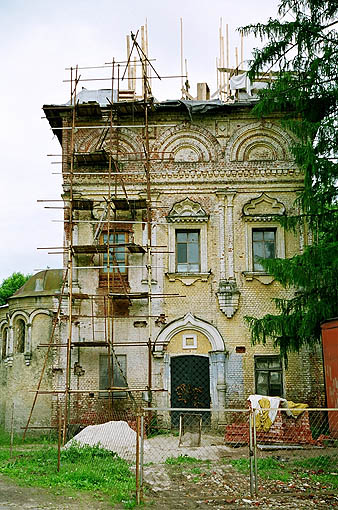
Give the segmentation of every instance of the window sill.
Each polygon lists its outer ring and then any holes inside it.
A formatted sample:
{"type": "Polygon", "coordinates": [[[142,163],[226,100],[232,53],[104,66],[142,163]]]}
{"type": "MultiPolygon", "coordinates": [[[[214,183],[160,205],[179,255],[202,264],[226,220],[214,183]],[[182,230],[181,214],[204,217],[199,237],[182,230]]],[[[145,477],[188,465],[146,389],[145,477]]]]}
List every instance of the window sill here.
{"type": "Polygon", "coordinates": [[[256,271],[243,271],[242,273],[247,281],[251,281],[255,279],[261,282],[262,284],[267,285],[271,284],[275,279],[275,277],[269,273],[256,271]]]}
{"type": "Polygon", "coordinates": [[[206,273],[181,273],[177,272],[173,273],[165,273],[169,281],[172,282],[178,280],[182,283],[187,286],[193,285],[196,281],[200,281],[205,282],[207,281],[211,273],[211,271],[210,271],[206,273]]]}

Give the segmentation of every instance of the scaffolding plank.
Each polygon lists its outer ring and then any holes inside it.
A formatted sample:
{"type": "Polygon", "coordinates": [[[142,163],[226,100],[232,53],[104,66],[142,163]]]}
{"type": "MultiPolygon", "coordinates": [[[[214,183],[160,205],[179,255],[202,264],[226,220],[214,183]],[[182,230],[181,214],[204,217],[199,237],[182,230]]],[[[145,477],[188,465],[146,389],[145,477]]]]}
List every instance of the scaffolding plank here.
{"type": "Polygon", "coordinates": [[[135,199],[117,198],[112,198],[112,201],[114,205],[117,210],[126,210],[135,209],[133,210],[140,209],[146,209],[147,207],[147,201],[144,199],[135,199]]]}
{"type": "Polygon", "coordinates": [[[108,164],[109,158],[109,157],[107,153],[104,149],[100,150],[91,152],[87,152],[75,153],[74,158],[75,156],[75,162],[80,166],[106,165],[108,164]]]}
{"type": "Polygon", "coordinates": [[[92,210],[93,208],[93,201],[89,199],[74,199],[72,204],[72,208],[75,210],[92,210]]]}
{"type": "MultiPolygon", "coordinates": [[[[94,254],[107,253],[108,249],[108,244],[103,244],[99,245],[76,245],[72,247],[74,254],[94,254]]],[[[145,248],[135,243],[113,243],[109,245],[110,250],[116,247],[125,247],[132,253],[145,253],[145,248]]]]}
{"type": "Polygon", "coordinates": [[[148,298],[149,294],[148,292],[137,292],[135,293],[109,293],[109,297],[113,298],[114,299],[143,299],[148,298]]]}
{"type": "Polygon", "coordinates": [[[102,112],[99,104],[95,101],[90,101],[86,103],[77,104],[76,107],[77,115],[80,117],[102,118],[102,112]]]}
{"type": "Polygon", "coordinates": [[[108,347],[108,342],[104,341],[72,341],[71,344],[72,346],[79,347],[108,347]]]}
{"type": "Polygon", "coordinates": [[[72,247],[73,252],[76,254],[90,254],[103,253],[107,253],[107,245],[103,244],[101,245],[77,245],[72,247]]]}
{"type": "Polygon", "coordinates": [[[143,246],[135,244],[136,243],[130,243],[128,244],[127,245],[127,249],[128,249],[130,253],[140,253],[144,254],[146,251],[143,246]]]}

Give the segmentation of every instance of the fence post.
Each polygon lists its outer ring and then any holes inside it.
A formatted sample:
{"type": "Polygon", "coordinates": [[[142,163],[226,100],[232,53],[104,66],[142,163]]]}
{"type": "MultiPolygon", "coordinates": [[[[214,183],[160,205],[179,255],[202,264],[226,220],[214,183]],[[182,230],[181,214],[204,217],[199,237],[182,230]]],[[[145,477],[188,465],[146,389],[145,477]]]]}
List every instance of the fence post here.
{"type": "Polygon", "coordinates": [[[141,500],[140,495],[140,415],[138,411],[136,418],[136,501],[139,506],[141,500]]]}
{"type": "Polygon", "coordinates": [[[256,415],[254,410],[253,412],[253,443],[254,463],[254,468],[255,488],[255,493],[256,497],[258,493],[258,478],[257,459],[257,444],[256,425],[256,415]]]}
{"type": "Polygon", "coordinates": [[[11,408],[11,419],[10,436],[10,459],[12,456],[13,445],[14,435],[14,403],[13,401],[11,408]]]}
{"type": "Polygon", "coordinates": [[[140,465],[139,469],[140,473],[140,499],[142,502],[143,496],[143,476],[144,456],[144,415],[143,412],[140,421],[141,432],[140,437],[140,465]]]}
{"type": "Polygon", "coordinates": [[[61,406],[59,402],[58,405],[58,411],[57,415],[58,425],[58,455],[57,468],[57,472],[61,471],[60,470],[61,453],[61,449],[62,423],[62,419],[61,406]]]}
{"type": "Polygon", "coordinates": [[[249,416],[249,450],[250,472],[250,492],[252,498],[254,495],[254,462],[253,441],[253,415],[252,410],[250,407],[249,416]]]}

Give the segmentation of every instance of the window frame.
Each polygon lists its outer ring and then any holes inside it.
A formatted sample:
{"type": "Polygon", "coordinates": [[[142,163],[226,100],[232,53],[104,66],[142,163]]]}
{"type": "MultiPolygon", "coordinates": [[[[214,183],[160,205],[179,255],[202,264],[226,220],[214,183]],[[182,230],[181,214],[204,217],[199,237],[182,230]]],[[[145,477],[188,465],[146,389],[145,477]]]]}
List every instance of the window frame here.
{"type": "Polygon", "coordinates": [[[249,278],[251,274],[254,275],[268,275],[269,273],[264,270],[260,271],[254,270],[253,249],[253,245],[252,241],[253,235],[253,231],[262,229],[269,230],[275,230],[275,258],[285,258],[285,231],[278,222],[272,221],[260,221],[257,220],[253,221],[246,221],[245,229],[246,249],[246,271],[244,272],[249,278]]]}
{"type": "MultiPolygon", "coordinates": [[[[113,377],[112,386],[118,386],[118,381],[115,377],[116,372],[115,368],[117,364],[116,363],[115,358],[119,358],[123,357],[125,361],[124,362],[124,376],[127,381],[127,354],[122,353],[122,354],[111,355],[111,365],[113,368],[113,377]]],[[[127,392],[122,391],[118,391],[106,392],[100,391],[99,397],[107,399],[110,395],[114,398],[121,399],[127,398],[127,392]]],[[[102,390],[108,389],[108,387],[103,388],[103,382],[104,376],[102,373],[102,365],[101,360],[105,359],[108,361],[108,354],[99,354],[99,389],[102,390]]],[[[125,386],[120,383],[120,387],[128,387],[128,383],[127,382],[125,386]]],[[[108,371],[105,378],[108,380],[108,371]]],[[[108,363],[107,364],[107,371],[108,369],[108,363]]]]}
{"type": "Polygon", "coordinates": [[[26,334],[27,330],[26,329],[27,325],[25,319],[21,316],[19,316],[15,318],[14,327],[14,352],[17,354],[23,354],[25,353],[26,341],[26,334]]]}
{"type": "Polygon", "coordinates": [[[277,255],[276,256],[277,248],[277,231],[275,227],[271,227],[257,228],[253,227],[251,231],[251,238],[252,260],[252,268],[254,272],[266,272],[264,268],[259,268],[255,267],[256,264],[261,266],[260,262],[255,262],[255,254],[254,252],[255,244],[258,244],[258,241],[254,240],[254,233],[258,232],[262,232],[263,234],[262,244],[264,253],[265,254],[268,241],[264,239],[264,233],[273,233],[274,235],[273,241],[274,251],[274,257],[267,257],[263,256],[259,258],[266,259],[275,259],[277,255]]]}
{"type": "Polygon", "coordinates": [[[197,349],[197,335],[195,334],[189,333],[191,334],[183,334],[182,339],[182,348],[185,349],[197,349]],[[193,343],[191,344],[187,343],[188,338],[193,340],[193,343]]]}
{"type": "Polygon", "coordinates": [[[255,393],[266,396],[276,396],[283,397],[284,395],[284,373],[282,360],[281,356],[277,355],[265,355],[254,355],[254,371],[255,389],[255,393]],[[261,392],[258,393],[258,377],[259,373],[264,373],[268,373],[268,391],[267,395],[265,395],[261,392]],[[279,395],[271,394],[270,388],[271,390],[271,373],[276,373],[280,374],[280,391],[279,395]],[[257,366],[258,362],[263,360],[270,361],[275,360],[279,360],[279,368],[258,368],[257,366]]]}
{"type": "Polygon", "coordinates": [[[188,223],[182,222],[177,223],[168,223],[168,240],[169,256],[168,273],[171,274],[180,276],[185,275],[189,275],[208,274],[207,255],[207,222],[194,222],[188,223]],[[199,231],[199,250],[200,260],[199,265],[200,267],[199,272],[177,272],[176,237],[176,231],[188,231],[190,230],[199,231]]]}
{"type": "Polygon", "coordinates": [[[175,231],[175,269],[176,273],[200,273],[201,267],[201,242],[200,238],[201,236],[200,229],[187,229],[183,228],[181,229],[177,228],[175,231]],[[193,246],[197,244],[198,246],[198,262],[191,262],[191,258],[189,261],[190,250],[189,249],[189,245],[193,246]],[[179,245],[186,245],[186,262],[179,262],[179,245]],[[189,242],[189,234],[191,234],[194,233],[198,235],[197,243],[189,242]],[[185,243],[178,240],[178,234],[187,234],[187,240],[185,243]],[[179,265],[187,265],[187,270],[185,271],[179,270],[179,265]],[[191,266],[198,266],[198,270],[192,270],[191,266]]]}
{"type": "Polygon", "coordinates": [[[9,327],[8,325],[4,325],[1,330],[1,360],[5,360],[7,356],[8,343],[9,339],[9,327]]]}
{"type": "MultiPolygon", "coordinates": [[[[107,253],[102,253],[100,256],[100,280],[108,280],[108,275],[112,278],[114,274],[114,279],[118,278],[118,271],[123,278],[128,278],[128,250],[126,246],[124,248],[124,261],[121,265],[126,270],[122,271],[115,268],[111,268],[108,274],[107,264],[105,264],[105,256],[107,260],[107,253]]],[[[129,230],[120,230],[110,231],[109,236],[113,236],[124,235],[124,243],[120,244],[128,244],[130,234],[129,230]]],[[[100,245],[104,245],[108,243],[105,242],[105,236],[108,236],[108,231],[104,230],[100,237],[100,245]]],[[[112,252],[112,256],[116,247],[114,246],[109,250],[112,252]]],[[[112,259],[112,266],[117,265],[112,259]]],[[[114,242],[110,244],[119,244],[114,242]]]]}

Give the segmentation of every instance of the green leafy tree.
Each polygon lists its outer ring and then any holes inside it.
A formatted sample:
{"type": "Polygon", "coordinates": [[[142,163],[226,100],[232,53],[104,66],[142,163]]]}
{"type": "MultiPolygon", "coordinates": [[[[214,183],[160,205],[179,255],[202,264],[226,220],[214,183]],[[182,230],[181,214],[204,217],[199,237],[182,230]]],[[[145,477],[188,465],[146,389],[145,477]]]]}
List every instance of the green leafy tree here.
{"type": "Polygon", "coordinates": [[[260,117],[275,112],[283,112],[285,126],[295,134],[297,140],[291,148],[295,161],[304,174],[304,188],[297,198],[300,214],[286,217],[280,221],[285,228],[296,230],[304,223],[313,235],[313,241],[301,254],[285,260],[280,259],[261,261],[265,268],[286,288],[296,289],[293,299],[275,299],[277,313],[267,315],[262,318],[247,317],[253,343],[265,343],[270,337],[286,360],[289,351],[298,351],[304,344],[312,345],[320,339],[320,324],[323,320],[338,316],[338,207],[337,194],[338,170],[337,165],[338,143],[337,131],[338,115],[338,51],[337,24],[338,0],[282,0],[279,5],[277,19],[271,19],[265,24],[249,25],[241,29],[247,34],[251,33],[267,41],[263,48],[255,51],[249,74],[252,80],[259,71],[279,70],[278,75],[269,88],[262,90],[260,100],[254,109],[254,114],[260,117]]]}
{"type": "Polygon", "coordinates": [[[13,295],[17,290],[21,288],[24,284],[30,277],[32,275],[24,275],[19,272],[14,272],[12,275],[2,281],[0,288],[0,305],[3,305],[7,303],[9,297],[13,295]]]}

